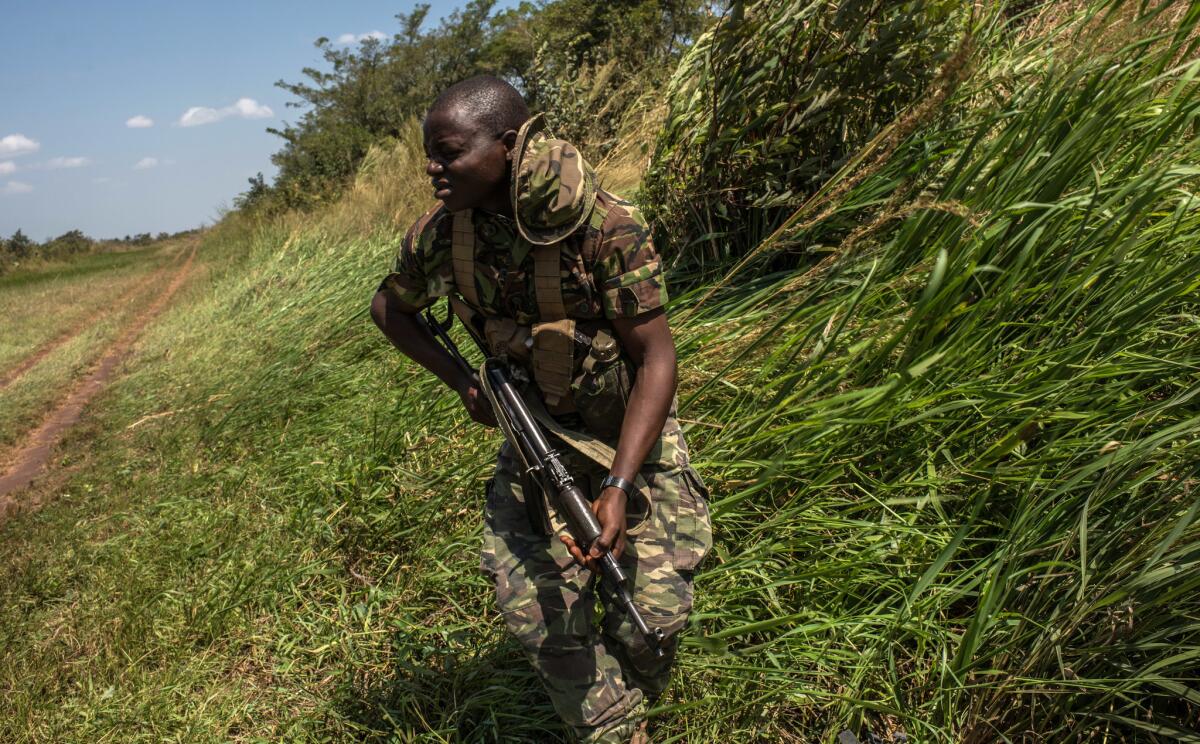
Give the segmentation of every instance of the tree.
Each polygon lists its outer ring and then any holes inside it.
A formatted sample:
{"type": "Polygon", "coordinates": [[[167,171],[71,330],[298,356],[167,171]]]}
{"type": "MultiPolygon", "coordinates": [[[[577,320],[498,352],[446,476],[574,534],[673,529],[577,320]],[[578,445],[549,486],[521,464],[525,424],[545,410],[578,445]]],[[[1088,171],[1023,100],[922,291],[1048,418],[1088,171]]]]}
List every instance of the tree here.
{"type": "Polygon", "coordinates": [[[37,246],[37,243],[24,234],[20,229],[17,229],[7,243],[8,253],[18,259],[25,258],[31,255],[33,251],[37,246]]]}
{"type": "Polygon", "coordinates": [[[88,250],[94,245],[94,241],[76,229],[67,232],[47,242],[44,249],[47,254],[63,255],[80,253],[88,250]]]}
{"type": "MultiPolygon", "coordinates": [[[[421,3],[410,12],[397,15],[401,30],[389,40],[367,39],[351,48],[335,46],[324,36],[315,42],[325,62],[324,69],[304,68],[301,82],[277,81],[276,85],[296,98],[286,106],[303,111],[298,121],[266,130],[284,140],[282,148],[271,157],[279,172],[271,188],[284,206],[306,206],[324,200],[348,184],[372,145],[400,133],[407,122],[422,115],[439,92],[459,80],[484,72],[507,79],[523,92],[534,110],[549,110],[560,132],[572,137],[594,129],[600,134],[589,139],[612,139],[624,108],[618,102],[630,96],[630,81],[647,80],[641,89],[665,80],[680,49],[696,35],[708,16],[701,10],[709,5],[695,0],[615,0],[603,6],[584,0],[529,1],[493,14],[495,0],[471,0],[432,29],[422,30],[430,6],[421,3]]],[[[240,206],[261,201],[266,185],[251,179],[251,190],[242,195],[240,206]]]]}

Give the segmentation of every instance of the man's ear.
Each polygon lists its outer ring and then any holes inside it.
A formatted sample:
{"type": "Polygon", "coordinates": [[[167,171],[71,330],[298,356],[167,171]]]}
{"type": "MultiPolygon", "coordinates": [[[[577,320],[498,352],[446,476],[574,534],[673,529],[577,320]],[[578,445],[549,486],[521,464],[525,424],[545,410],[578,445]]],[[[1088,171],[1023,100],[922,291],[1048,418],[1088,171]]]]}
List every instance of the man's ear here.
{"type": "Polygon", "coordinates": [[[501,140],[504,144],[506,151],[506,156],[508,160],[512,160],[515,154],[513,149],[515,145],[518,133],[517,130],[509,129],[504,132],[501,136],[501,140]]]}

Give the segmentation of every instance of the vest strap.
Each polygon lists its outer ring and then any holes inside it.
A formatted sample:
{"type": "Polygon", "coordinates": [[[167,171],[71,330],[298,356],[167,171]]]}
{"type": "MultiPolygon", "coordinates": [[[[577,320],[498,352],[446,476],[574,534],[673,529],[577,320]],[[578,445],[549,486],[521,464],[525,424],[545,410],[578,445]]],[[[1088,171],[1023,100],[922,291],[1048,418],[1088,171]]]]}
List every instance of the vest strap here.
{"type": "Polygon", "coordinates": [[[478,309],[480,304],[474,276],[475,254],[475,233],[471,209],[466,209],[453,214],[452,233],[452,269],[456,288],[467,304],[478,309]]]}
{"type": "MultiPolygon", "coordinates": [[[[532,327],[532,369],[534,378],[546,399],[548,405],[559,414],[573,410],[571,383],[573,374],[575,321],[568,319],[562,292],[561,263],[561,241],[552,244],[534,246],[534,288],[540,321],[532,327]]],[[[481,310],[475,279],[476,236],[471,209],[453,213],[452,234],[452,271],[456,288],[466,305],[481,310]]],[[[503,349],[489,336],[491,353],[502,356],[503,349]]]]}
{"type": "Polygon", "coordinates": [[[571,403],[575,321],[571,319],[562,319],[554,321],[537,323],[533,327],[532,371],[539,388],[542,392],[548,406],[553,410],[564,413],[575,408],[571,403]]]}
{"type": "Polygon", "coordinates": [[[562,292],[561,261],[561,242],[545,245],[537,245],[534,254],[534,274],[535,294],[541,322],[559,321],[566,318],[567,314],[562,292]]]}

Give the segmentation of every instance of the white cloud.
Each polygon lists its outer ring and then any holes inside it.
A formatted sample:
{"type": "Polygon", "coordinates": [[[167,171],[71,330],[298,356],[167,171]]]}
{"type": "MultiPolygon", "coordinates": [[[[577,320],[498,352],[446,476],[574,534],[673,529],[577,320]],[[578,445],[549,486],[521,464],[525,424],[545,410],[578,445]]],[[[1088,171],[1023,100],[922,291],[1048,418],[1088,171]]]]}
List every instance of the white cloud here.
{"type": "Polygon", "coordinates": [[[56,157],[46,162],[46,167],[52,169],[74,168],[86,166],[91,162],[89,158],[80,156],[74,157],[56,157]]]}
{"type": "Polygon", "coordinates": [[[259,103],[253,99],[249,98],[239,98],[232,107],[238,115],[249,119],[268,118],[273,116],[273,111],[267,106],[259,103]]]}
{"type": "Polygon", "coordinates": [[[177,122],[178,126],[187,127],[198,126],[217,122],[230,117],[253,119],[269,118],[274,116],[273,110],[251,98],[242,97],[233,104],[219,109],[208,107],[192,107],[186,110],[177,122]]]}
{"type": "Polygon", "coordinates": [[[23,182],[15,181],[9,181],[0,192],[6,195],[20,194],[30,192],[34,189],[31,185],[23,182]]]}
{"type": "Polygon", "coordinates": [[[160,163],[158,158],[148,156],[141,159],[133,166],[133,169],[138,170],[143,170],[157,167],[160,163]]]}
{"type": "Polygon", "coordinates": [[[21,134],[17,133],[0,138],[0,156],[13,156],[36,152],[40,147],[39,143],[21,134]]]}
{"type": "Polygon", "coordinates": [[[337,37],[336,43],[342,45],[349,45],[362,42],[367,39],[374,39],[382,41],[388,38],[387,34],[378,30],[373,30],[362,34],[344,33],[337,37]]]}
{"type": "Polygon", "coordinates": [[[16,172],[17,166],[12,161],[0,161],[0,175],[7,175],[16,172]]]}
{"type": "Polygon", "coordinates": [[[131,128],[148,128],[154,125],[153,119],[140,114],[127,119],[125,123],[126,127],[131,128]]]}
{"type": "Polygon", "coordinates": [[[198,126],[211,123],[218,121],[223,117],[217,109],[206,107],[191,107],[185,111],[178,122],[179,126],[187,127],[198,126]]]}

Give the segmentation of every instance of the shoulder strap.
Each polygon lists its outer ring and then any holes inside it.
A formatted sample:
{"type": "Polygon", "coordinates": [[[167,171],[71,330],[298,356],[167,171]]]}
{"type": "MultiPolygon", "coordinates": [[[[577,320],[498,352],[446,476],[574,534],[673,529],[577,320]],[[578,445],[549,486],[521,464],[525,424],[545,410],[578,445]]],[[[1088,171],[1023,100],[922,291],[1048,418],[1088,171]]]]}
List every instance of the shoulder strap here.
{"type": "Polygon", "coordinates": [[[474,276],[475,252],[475,233],[471,209],[466,209],[453,214],[452,235],[452,267],[455,284],[458,292],[470,307],[479,308],[480,304],[474,276]]]}
{"type": "MultiPolygon", "coordinates": [[[[596,261],[599,254],[603,232],[603,227],[598,229],[590,225],[586,229],[585,236],[582,244],[581,255],[588,270],[596,261]]],[[[608,219],[608,215],[605,216],[605,223],[608,219]]],[[[612,215],[612,209],[607,214],[612,215]]]]}
{"type": "Polygon", "coordinates": [[[541,322],[547,322],[563,320],[568,316],[562,294],[561,260],[562,242],[558,242],[547,245],[536,245],[534,253],[534,269],[535,295],[541,322]]]}

